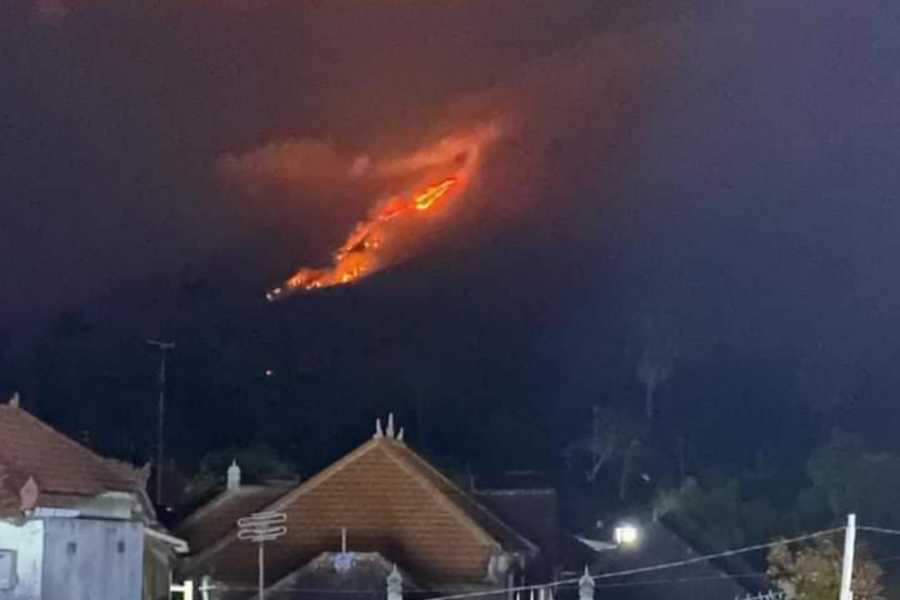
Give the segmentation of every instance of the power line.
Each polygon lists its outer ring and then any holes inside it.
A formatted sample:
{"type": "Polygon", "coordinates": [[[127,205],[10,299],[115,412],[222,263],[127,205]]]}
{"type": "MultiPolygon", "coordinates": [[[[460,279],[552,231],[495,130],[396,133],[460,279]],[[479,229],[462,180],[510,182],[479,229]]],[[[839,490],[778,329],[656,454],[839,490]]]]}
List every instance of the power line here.
{"type": "MultiPolygon", "coordinates": [[[[833,534],[844,531],[845,527],[838,527],[775,541],[757,544],[677,561],[594,575],[588,575],[593,581],[597,581],[676,568],[741,554],[767,549],[786,544],[792,544],[833,534]]],[[[455,600],[552,588],[556,589],[574,586],[580,583],[582,577],[572,578],[543,583],[493,590],[472,591],[428,598],[428,600],[455,600]]],[[[670,583],[685,583],[701,581],[746,578],[759,578],[767,576],[764,572],[754,572],[741,574],[677,578],[668,578],[640,581],[603,583],[595,587],[604,588],[631,587],[646,585],[658,585],[670,583]]],[[[338,595],[347,594],[383,595],[381,590],[333,590],[314,588],[288,587],[278,588],[274,585],[269,593],[298,592],[338,595]]],[[[256,588],[247,588],[240,586],[227,586],[227,590],[242,591],[256,591],[256,588]]],[[[404,595],[423,595],[429,592],[411,589],[404,591],[404,595]]],[[[900,535],[900,531],[862,527],[858,529],[867,529],[900,535]]],[[[900,556],[890,556],[875,562],[883,562],[900,559],[900,556]]]]}
{"type": "Polygon", "coordinates": [[[878,527],[866,526],[860,526],[856,528],[859,530],[894,535],[900,535],[900,530],[890,529],[878,527]]]}
{"type": "MultiPolygon", "coordinates": [[[[833,534],[844,530],[844,527],[839,527],[776,541],[758,544],[693,558],[624,570],[616,572],[588,575],[594,581],[670,569],[750,552],[762,550],[786,544],[790,544],[833,534]]],[[[542,588],[554,588],[567,585],[578,584],[581,578],[564,579],[542,584],[521,586],[503,589],[502,593],[538,590],[542,588]]],[[[488,595],[484,592],[473,592],[468,593],[440,596],[428,600],[458,600],[488,595]]]]}
{"type": "Polygon", "coordinates": [[[645,585],[654,585],[669,584],[686,583],[717,580],[727,580],[743,578],[762,578],[768,576],[764,571],[744,574],[732,575],[725,574],[705,576],[701,577],[679,578],[671,578],[640,581],[609,583],[596,586],[598,588],[607,588],[630,587],[645,585]]]}
{"type": "MultiPolygon", "coordinates": [[[[679,578],[666,578],[642,581],[617,582],[601,584],[595,587],[605,589],[654,585],[688,583],[719,580],[762,578],[768,576],[763,571],[750,573],[731,575],[726,574],[679,578]]],[[[384,590],[360,589],[347,589],[339,590],[316,588],[292,587],[278,587],[274,586],[266,592],[272,594],[287,592],[300,592],[320,594],[341,595],[347,594],[384,596],[384,590]]],[[[511,590],[503,589],[501,590],[488,590],[472,593],[481,596],[496,594],[505,594],[511,590]]],[[[243,586],[227,586],[227,591],[257,591],[257,587],[243,586]]],[[[428,591],[404,589],[404,597],[414,595],[426,595],[428,591]]],[[[541,587],[553,587],[557,588],[572,587],[572,584],[548,584],[541,587]]],[[[429,600],[437,600],[437,598],[429,598],[429,600]]]]}
{"type": "Polygon", "coordinates": [[[900,555],[892,555],[894,556],[890,556],[877,559],[873,559],[872,562],[880,564],[883,563],[889,562],[893,562],[899,560],[900,560],[900,555]]]}

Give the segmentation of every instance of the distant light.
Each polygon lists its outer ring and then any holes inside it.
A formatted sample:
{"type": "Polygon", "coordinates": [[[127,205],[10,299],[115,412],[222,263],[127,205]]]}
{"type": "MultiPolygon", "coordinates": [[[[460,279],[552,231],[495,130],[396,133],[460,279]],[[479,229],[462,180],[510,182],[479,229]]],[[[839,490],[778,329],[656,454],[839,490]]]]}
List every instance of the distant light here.
{"type": "Polygon", "coordinates": [[[614,539],[617,544],[621,546],[630,546],[636,544],[639,539],[639,531],[637,527],[631,524],[623,524],[618,526],[614,530],[614,539]]]}
{"type": "Polygon", "coordinates": [[[275,372],[271,369],[266,369],[265,371],[265,375],[266,377],[270,377],[274,376],[275,372]]]}

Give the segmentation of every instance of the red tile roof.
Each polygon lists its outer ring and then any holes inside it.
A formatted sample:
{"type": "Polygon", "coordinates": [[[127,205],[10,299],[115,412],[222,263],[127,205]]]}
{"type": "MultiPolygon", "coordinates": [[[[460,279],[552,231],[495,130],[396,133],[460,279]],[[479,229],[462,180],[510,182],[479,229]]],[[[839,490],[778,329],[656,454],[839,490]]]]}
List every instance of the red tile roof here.
{"type": "Polygon", "coordinates": [[[193,553],[199,553],[220,540],[235,527],[237,519],[256,512],[269,505],[293,489],[293,486],[276,485],[278,486],[242,486],[234,490],[226,490],[185,519],[175,530],[177,536],[188,541],[193,553]]]}
{"type": "Polygon", "coordinates": [[[60,433],[14,404],[0,404],[0,464],[6,477],[0,483],[0,498],[4,497],[3,488],[16,494],[29,478],[33,477],[41,494],[58,494],[91,497],[110,491],[136,492],[144,489],[144,478],[141,472],[118,462],[106,460],[60,433]]]}
{"type": "Polygon", "coordinates": [[[7,468],[0,464],[0,518],[14,516],[20,513],[21,503],[20,497],[15,488],[9,481],[10,475],[7,468]]]}
{"type": "MultiPolygon", "coordinates": [[[[501,550],[529,556],[537,553],[536,547],[467,495],[410,449],[394,438],[384,437],[369,441],[264,509],[286,512],[288,533],[267,551],[267,569],[274,579],[281,578],[324,552],[339,549],[341,528],[348,528],[349,550],[356,552],[377,552],[407,568],[420,580],[438,583],[480,583],[484,581],[490,558],[501,550]]],[[[256,575],[256,553],[252,544],[239,542],[233,527],[219,541],[198,554],[186,564],[189,574],[209,574],[226,581],[241,582],[252,581],[256,575]]]]}

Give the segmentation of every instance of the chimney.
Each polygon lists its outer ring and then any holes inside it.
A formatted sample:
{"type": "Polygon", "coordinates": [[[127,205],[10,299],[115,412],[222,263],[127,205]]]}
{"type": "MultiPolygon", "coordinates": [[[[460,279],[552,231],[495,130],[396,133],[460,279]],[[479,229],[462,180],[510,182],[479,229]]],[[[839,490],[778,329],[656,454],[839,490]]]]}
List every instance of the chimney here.
{"type": "Polygon", "coordinates": [[[229,491],[237,490],[241,484],[241,470],[234,459],[232,463],[227,470],[227,477],[226,490],[229,491]]]}

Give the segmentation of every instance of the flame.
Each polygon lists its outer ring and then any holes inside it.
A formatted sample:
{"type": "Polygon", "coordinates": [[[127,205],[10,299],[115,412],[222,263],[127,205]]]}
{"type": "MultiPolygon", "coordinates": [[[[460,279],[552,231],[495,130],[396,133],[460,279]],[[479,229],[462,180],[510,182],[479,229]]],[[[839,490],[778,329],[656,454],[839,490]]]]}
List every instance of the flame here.
{"type": "Polygon", "coordinates": [[[429,187],[414,197],[413,204],[417,210],[428,210],[438,200],[447,193],[448,190],[454,186],[457,182],[456,178],[451,177],[435,185],[429,187]]]}
{"type": "Polygon", "coordinates": [[[281,286],[271,290],[265,295],[269,301],[275,301],[291,293],[309,291],[333,286],[350,284],[382,268],[391,261],[390,241],[397,236],[399,222],[408,223],[414,231],[419,229],[417,222],[462,192],[476,167],[481,146],[497,136],[495,128],[487,128],[466,136],[458,136],[444,139],[430,149],[419,151],[406,158],[384,163],[377,168],[381,176],[392,176],[437,171],[452,165],[451,175],[431,180],[416,186],[413,193],[390,196],[375,205],[368,219],[357,224],[340,247],[334,252],[332,266],[324,268],[301,268],[281,286]]]}
{"type": "Polygon", "coordinates": [[[375,270],[378,265],[375,254],[382,246],[382,230],[385,224],[393,220],[408,215],[412,217],[415,211],[428,211],[434,208],[441,199],[447,197],[450,191],[460,183],[460,176],[453,176],[427,186],[406,198],[397,196],[391,198],[369,219],[357,225],[346,240],[334,254],[334,267],[329,269],[303,268],[285,282],[283,286],[275,288],[267,293],[267,299],[273,301],[291,292],[302,291],[311,291],[316,289],[351,283],[375,270]]]}

